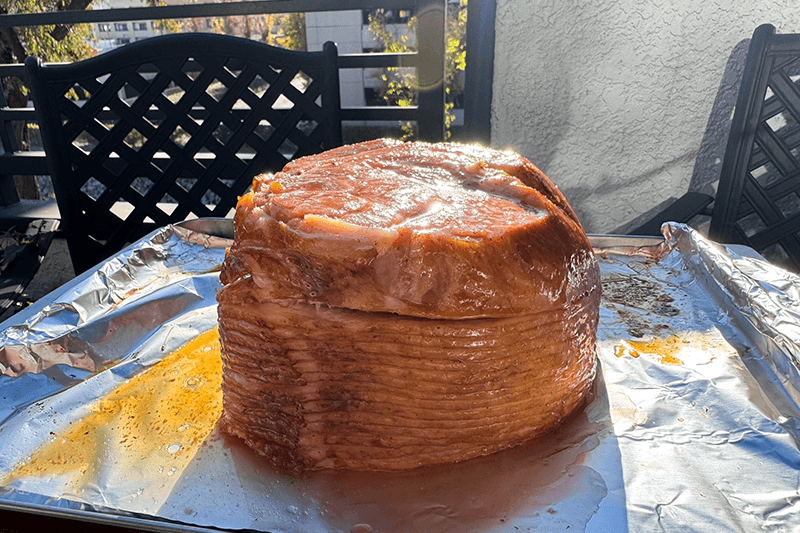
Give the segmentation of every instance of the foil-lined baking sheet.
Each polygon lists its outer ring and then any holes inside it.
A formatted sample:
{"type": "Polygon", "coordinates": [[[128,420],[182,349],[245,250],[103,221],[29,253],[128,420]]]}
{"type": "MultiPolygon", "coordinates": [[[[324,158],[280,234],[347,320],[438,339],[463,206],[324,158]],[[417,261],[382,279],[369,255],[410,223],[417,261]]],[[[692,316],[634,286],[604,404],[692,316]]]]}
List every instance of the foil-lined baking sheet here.
{"type": "Polygon", "coordinates": [[[208,528],[278,532],[348,532],[683,531],[797,531],[800,527],[800,366],[800,278],[773,267],[747,248],[717,246],[684,225],[668,224],[664,239],[593,236],[601,267],[603,287],[598,346],[598,375],[591,400],[553,433],[526,445],[465,463],[398,473],[320,472],[298,479],[275,473],[239,440],[218,433],[220,367],[215,335],[218,270],[232,234],[231,220],[200,220],[159,230],[0,325],[0,507],[162,531],[196,531],[208,528]]]}

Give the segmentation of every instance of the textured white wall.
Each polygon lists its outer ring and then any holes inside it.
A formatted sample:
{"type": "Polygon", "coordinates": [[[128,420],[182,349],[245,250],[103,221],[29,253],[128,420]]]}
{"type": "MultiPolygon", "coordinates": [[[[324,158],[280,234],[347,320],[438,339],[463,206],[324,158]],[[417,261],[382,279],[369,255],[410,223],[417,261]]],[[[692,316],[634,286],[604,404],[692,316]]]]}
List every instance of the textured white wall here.
{"type": "Polygon", "coordinates": [[[757,25],[768,22],[776,26],[778,33],[800,33],[800,5],[792,0],[714,0],[702,3],[689,0],[640,0],[547,2],[540,0],[497,0],[496,34],[492,116],[492,145],[516,150],[538,165],[566,194],[589,233],[623,232],[633,219],[690,189],[699,189],[718,172],[730,111],[734,102],[747,42],[757,25]]]}

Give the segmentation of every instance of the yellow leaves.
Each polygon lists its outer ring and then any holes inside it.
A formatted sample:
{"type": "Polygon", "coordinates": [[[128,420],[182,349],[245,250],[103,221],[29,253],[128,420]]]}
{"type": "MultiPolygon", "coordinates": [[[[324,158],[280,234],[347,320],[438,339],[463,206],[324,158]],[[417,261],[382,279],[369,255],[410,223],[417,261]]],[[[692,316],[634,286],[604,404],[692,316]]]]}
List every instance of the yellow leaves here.
{"type": "MultiPolygon", "coordinates": [[[[31,27],[21,27],[16,29],[21,40],[25,45],[28,54],[41,56],[47,61],[72,61],[89,57],[94,54],[94,49],[89,45],[90,33],[90,25],[86,24],[70,26],[65,38],[57,40],[51,36],[51,32],[55,29],[54,25],[31,27]]],[[[59,2],[55,0],[0,0],[0,7],[4,8],[8,13],[39,13],[57,10],[59,2]]]]}
{"type": "Polygon", "coordinates": [[[465,43],[455,38],[449,38],[447,42],[447,53],[450,57],[450,60],[456,70],[465,70],[466,64],[466,54],[465,43]]]}
{"type": "MultiPolygon", "coordinates": [[[[450,100],[463,92],[463,82],[457,73],[466,69],[466,41],[467,0],[459,0],[458,9],[449,4],[448,12],[454,15],[447,20],[447,39],[445,49],[445,69],[446,85],[445,90],[450,100]]],[[[417,76],[407,69],[389,68],[375,77],[383,83],[379,89],[381,97],[389,104],[404,107],[416,105],[418,88],[417,76]]],[[[417,18],[409,17],[407,30],[398,30],[395,24],[387,24],[384,14],[380,10],[369,15],[369,29],[384,52],[393,53],[413,52],[417,49],[409,44],[417,26],[417,18]]],[[[446,138],[450,137],[450,127],[456,118],[452,111],[454,106],[451,101],[445,104],[445,116],[446,138]]],[[[405,135],[412,136],[410,128],[404,128],[405,135]]]]}

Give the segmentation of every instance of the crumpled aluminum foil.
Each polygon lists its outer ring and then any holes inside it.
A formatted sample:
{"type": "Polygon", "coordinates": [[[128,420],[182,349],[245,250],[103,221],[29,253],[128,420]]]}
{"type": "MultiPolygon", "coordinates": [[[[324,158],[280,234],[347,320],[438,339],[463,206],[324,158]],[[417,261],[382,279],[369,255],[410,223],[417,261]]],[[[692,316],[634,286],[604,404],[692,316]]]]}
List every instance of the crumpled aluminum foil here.
{"type": "Polygon", "coordinates": [[[683,224],[665,226],[665,241],[611,236],[592,237],[601,267],[604,294],[598,336],[599,371],[592,400],[552,434],[520,447],[465,463],[401,473],[321,472],[298,480],[277,474],[239,441],[211,430],[188,463],[171,473],[152,468],[155,456],[125,463],[111,445],[98,451],[95,470],[85,476],[80,493],[58,476],[13,476],[15,468],[94,411],[96,403],[192,338],[214,327],[218,270],[233,230],[230,220],[202,220],[162,229],[0,325],[0,479],[0,508],[50,513],[135,527],[178,531],[208,527],[279,532],[368,531],[510,532],[517,531],[795,531],[800,529],[798,367],[800,340],[800,278],[768,264],[747,248],[717,246],[683,224]]]}

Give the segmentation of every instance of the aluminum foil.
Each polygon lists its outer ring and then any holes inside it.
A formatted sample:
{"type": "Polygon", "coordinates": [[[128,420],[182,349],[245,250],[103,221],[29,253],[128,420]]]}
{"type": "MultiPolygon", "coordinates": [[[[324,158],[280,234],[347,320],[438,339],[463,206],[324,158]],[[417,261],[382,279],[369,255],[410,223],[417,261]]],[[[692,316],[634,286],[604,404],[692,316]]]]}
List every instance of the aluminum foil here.
{"type": "MultiPolygon", "coordinates": [[[[115,428],[93,425],[91,453],[61,443],[88,419],[102,415],[104,402],[169,359],[181,346],[215,327],[219,268],[232,232],[230,220],[202,220],[160,230],[0,325],[0,507],[157,530],[242,529],[277,532],[516,531],[797,531],[800,526],[798,427],[800,320],[800,279],[763,261],[749,249],[715,245],[684,225],[666,225],[664,240],[593,236],[604,283],[598,346],[599,371],[591,400],[555,432],[526,445],[465,463],[392,474],[323,471],[296,479],[277,474],[238,440],[220,434],[212,424],[187,447],[164,441],[160,425],[140,436],[150,452],[132,456],[117,444],[115,428]],[[20,466],[48,457],[35,476],[20,466]]],[[[168,394],[170,374],[164,373],[147,394],[168,394]]],[[[210,404],[187,416],[208,414],[214,406],[210,404]]]]}

